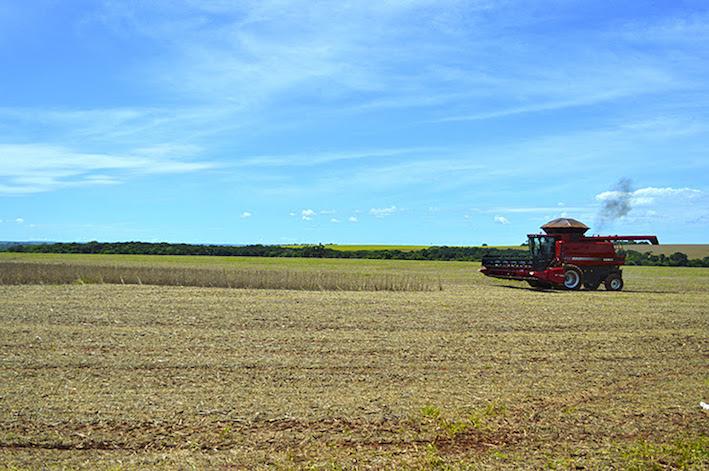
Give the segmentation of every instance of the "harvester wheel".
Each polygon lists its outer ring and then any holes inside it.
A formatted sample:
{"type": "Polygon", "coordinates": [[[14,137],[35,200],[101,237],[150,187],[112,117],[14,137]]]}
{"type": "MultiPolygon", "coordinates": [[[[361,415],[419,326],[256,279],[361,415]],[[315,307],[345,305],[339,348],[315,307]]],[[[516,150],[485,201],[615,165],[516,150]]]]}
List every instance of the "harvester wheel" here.
{"type": "Polygon", "coordinates": [[[581,270],[574,266],[568,266],[565,270],[564,276],[564,280],[563,284],[564,288],[571,290],[577,290],[581,287],[583,280],[582,274],[581,270]]]}
{"type": "Polygon", "coordinates": [[[617,273],[613,273],[608,276],[604,282],[604,285],[607,291],[622,291],[624,284],[621,275],[617,273]]]}

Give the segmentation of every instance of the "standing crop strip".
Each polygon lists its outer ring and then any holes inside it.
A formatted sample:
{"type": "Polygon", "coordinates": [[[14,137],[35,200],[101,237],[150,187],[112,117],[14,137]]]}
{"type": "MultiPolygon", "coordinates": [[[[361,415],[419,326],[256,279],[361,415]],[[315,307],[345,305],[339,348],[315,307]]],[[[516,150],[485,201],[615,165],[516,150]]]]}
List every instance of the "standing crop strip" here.
{"type": "Polygon", "coordinates": [[[396,274],[369,274],[324,271],[252,270],[196,268],[190,267],[167,267],[104,265],[86,265],[66,263],[40,263],[0,262],[0,285],[44,284],[123,284],[233,288],[311,290],[374,291],[429,291],[440,287],[427,278],[421,276],[396,274]]]}

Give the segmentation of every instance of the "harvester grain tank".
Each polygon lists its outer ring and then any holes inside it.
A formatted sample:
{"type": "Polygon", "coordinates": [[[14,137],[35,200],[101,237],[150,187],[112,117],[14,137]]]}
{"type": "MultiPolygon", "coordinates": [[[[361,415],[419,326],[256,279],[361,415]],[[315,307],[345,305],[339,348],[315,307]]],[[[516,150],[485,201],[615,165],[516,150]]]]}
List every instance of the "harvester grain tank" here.
{"type": "Polygon", "coordinates": [[[659,244],[656,236],[585,236],[588,226],[572,218],[559,218],[551,221],[541,227],[546,234],[528,234],[529,253],[522,256],[505,256],[487,255],[483,257],[481,272],[485,275],[498,278],[527,281],[531,286],[538,288],[559,288],[577,290],[583,286],[589,290],[595,290],[603,283],[606,289],[612,291],[620,291],[624,286],[621,267],[625,262],[625,256],[617,254],[613,242],[626,241],[647,241],[655,245],[659,244]]]}

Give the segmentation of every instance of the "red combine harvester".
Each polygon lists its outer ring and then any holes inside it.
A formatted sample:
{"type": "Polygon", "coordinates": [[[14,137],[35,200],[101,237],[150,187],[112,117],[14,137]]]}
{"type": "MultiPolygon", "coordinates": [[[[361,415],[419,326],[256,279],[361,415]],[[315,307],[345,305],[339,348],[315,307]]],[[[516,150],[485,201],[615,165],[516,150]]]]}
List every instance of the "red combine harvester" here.
{"type": "Polygon", "coordinates": [[[654,245],[658,244],[657,236],[583,236],[589,228],[579,221],[569,218],[560,218],[551,221],[541,227],[546,234],[528,234],[529,256],[509,256],[489,255],[483,256],[481,272],[485,275],[498,278],[527,281],[534,288],[561,288],[578,291],[582,285],[589,290],[596,290],[602,282],[608,291],[619,291],[623,289],[622,271],[619,267],[625,263],[625,256],[616,254],[613,242],[622,241],[648,241],[654,245]]]}

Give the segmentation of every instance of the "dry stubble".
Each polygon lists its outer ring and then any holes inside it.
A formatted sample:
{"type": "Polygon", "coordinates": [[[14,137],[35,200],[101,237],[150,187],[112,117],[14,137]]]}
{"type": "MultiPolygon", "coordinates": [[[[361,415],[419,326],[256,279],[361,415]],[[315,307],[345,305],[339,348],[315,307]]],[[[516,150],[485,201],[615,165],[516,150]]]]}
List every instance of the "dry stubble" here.
{"type": "Polygon", "coordinates": [[[101,285],[0,287],[0,363],[0,464],[34,467],[46,462],[79,467],[110,466],[202,467],[227,465],[331,468],[333,462],[348,467],[527,466],[624,466],[661,463],[707,465],[707,417],[697,404],[707,397],[707,275],[696,269],[630,269],[626,275],[629,292],[543,292],[514,288],[479,277],[471,268],[469,283],[461,283],[459,264],[452,264],[444,292],[319,292],[101,285]]]}

